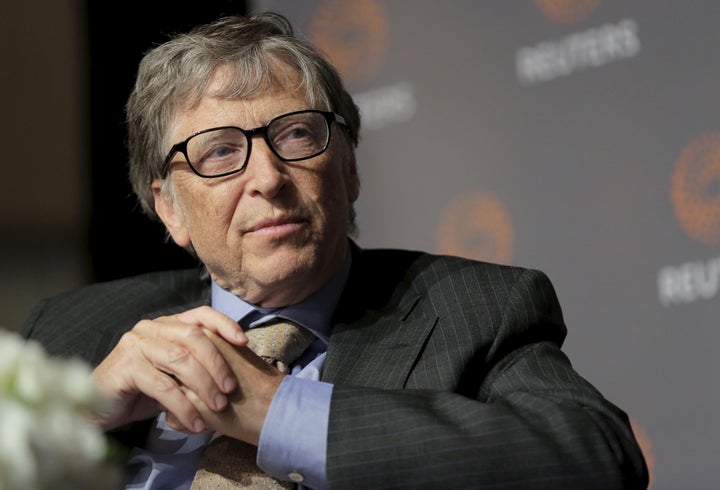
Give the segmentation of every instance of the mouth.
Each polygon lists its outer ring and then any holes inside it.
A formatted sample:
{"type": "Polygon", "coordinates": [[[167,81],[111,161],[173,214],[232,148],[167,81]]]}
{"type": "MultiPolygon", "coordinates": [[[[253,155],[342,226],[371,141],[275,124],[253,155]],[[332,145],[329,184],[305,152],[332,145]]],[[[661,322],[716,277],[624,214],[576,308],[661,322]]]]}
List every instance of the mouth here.
{"type": "Polygon", "coordinates": [[[305,225],[306,220],[300,217],[294,216],[286,216],[282,217],[278,217],[261,220],[245,230],[243,234],[247,235],[264,236],[276,238],[292,234],[296,232],[305,225]]]}

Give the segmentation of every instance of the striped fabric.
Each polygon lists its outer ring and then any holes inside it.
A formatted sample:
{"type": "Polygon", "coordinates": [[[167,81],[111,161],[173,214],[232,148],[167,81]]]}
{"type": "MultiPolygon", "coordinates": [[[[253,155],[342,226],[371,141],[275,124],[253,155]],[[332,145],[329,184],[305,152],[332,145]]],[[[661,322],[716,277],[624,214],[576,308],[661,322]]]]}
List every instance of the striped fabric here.
{"type": "MultiPolygon", "coordinates": [[[[351,274],[337,310],[322,379],[335,385],[330,412],[327,467],[330,489],[434,488],[511,489],[646,489],[648,472],[625,413],[607,400],[574,370],[560,347],[567,332],[553,286],[542,272],[416,252],[393,250],[361,250],[354,246],[351,274]]],[[[174,271],[87,287],[41,303],[34,311],[25,326],[25,335],[41,340],[54,354],[80,355],[95,364],[106,355],[122,334],[141,318],[182,310],[208,301],[208,285],[200,281],[197,271],[174,271]]]]}

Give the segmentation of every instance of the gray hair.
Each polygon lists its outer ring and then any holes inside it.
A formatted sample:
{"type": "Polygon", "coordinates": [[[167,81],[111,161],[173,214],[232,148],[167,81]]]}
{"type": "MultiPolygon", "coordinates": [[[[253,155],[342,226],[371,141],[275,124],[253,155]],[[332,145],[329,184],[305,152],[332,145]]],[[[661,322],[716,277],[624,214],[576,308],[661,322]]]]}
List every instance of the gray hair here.
{"type": "MultiPolygon", "coordinates": [[[[162,177],[166,133],[174,113],[180,108],[192,108],[206,93],[213,76],[219,68],[229,69],[231,74],[226,85],[212,96],[231,98],[245,98],[266,92],[277,86],[286,86],[295,76],[281,72],[283,65],[295,68],[300,79],[299,86],[305,93],[311,108],[337,112],[347,121],[348,131],[344,132],[355,147],[359,140],[360,118],[358,109],[344,87],[336,70],[312,43],[294,36],[292,25],[284,16],[273,12],[266,12],[249,17],[229,16],[178,35],[147,52],[140,63],[135,85],[126,105],[128,130],[129,176],[134,191],[144,212],[152,218],[157,219],[151,182],[162,177]]],[[[350,229],[354,230],[354,211],[351,206],[350,229]]]]}

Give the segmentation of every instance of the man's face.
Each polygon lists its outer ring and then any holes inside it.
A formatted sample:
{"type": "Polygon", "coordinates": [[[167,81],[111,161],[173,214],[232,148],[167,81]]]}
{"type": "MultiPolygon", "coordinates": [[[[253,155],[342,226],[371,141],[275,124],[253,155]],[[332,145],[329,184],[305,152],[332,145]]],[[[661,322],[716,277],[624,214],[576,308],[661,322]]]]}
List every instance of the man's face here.
{"type": "MultiPolygon", "coordinates": [[[[174,156],[169,176],[175,189],[175,199],[160,191],[161,181],[153,182],[157,211],[177,244],[184,247],[191,244],[215,281],[247,301],[266,307],[284,306],[300,301],[320,288],[338,269],[346,257],[349,208],[358,197],[359,185],[353,154],[344,139],[339,125],[333,122],[330,145],[325,152],[308,160],[286,163],[273,154],[262,137],[254,137],[249,161],[244,171],[225,177],[206,179],[194,174],[180,152],[174,156]]],[[[206,96],[192,109],[176,113],[167,138],[167,147],[203,129],[229,125],[249,129],[265,125],[276,116],[294,111],[309,109],[303,93],[279,89],[250,99],[226,100],[206,96]]]]}

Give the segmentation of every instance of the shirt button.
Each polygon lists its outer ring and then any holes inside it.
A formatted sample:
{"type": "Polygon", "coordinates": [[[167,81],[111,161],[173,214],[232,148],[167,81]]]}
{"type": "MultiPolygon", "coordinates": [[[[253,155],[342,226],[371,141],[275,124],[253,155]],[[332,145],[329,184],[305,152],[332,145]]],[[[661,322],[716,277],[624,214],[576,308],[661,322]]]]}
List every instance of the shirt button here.
{"type": "Polygon", "coordinates": [[[301,473],[295,472],[291,472],[288,476],[292,481],[296,483],[300,483],[304,481],[304,477],[301,473]]]}

